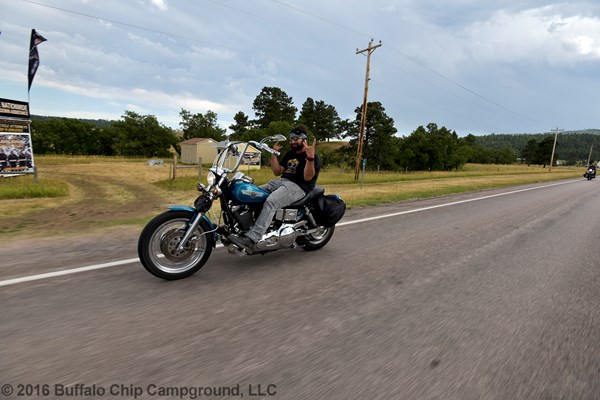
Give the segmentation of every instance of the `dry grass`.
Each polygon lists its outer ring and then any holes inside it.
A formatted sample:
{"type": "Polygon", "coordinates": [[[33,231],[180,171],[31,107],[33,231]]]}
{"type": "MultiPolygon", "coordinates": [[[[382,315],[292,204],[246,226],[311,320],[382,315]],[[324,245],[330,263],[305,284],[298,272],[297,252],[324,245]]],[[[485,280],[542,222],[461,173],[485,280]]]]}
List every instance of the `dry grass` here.
{"type": "MultiPolygon", "coordinates": [[[[135,159],[96,157],[38,157],[36,161],[40,177],[65,182],[69,185],[69,195],[65,197],[6,200],[0,200],[0,236],[3,240],[27,236],[46,236],[56,234],[72,233],[117,225],[132,224],[141,226],[151,217],[164,210],[167,205],[180,204],[191,205],[197,195],[198,170],[194,168],[177,169],[177,185],[156,185],[161,181],[170,181],[170,163],[163,166],[148,166],[145,159],[135,159]]],[[[579,168],[555,168],[551,174],[539,167],[513,166],[485,166],[469,165],[463,171],[401,174],[372,172],[365,175],[364,185],[361,189],[362,178],[355,182],[353,171],[342,172],[335,169],[324,170],[319,180],[328,193],[339,193],[351,208],[401,200],[437,196],[452,193],[481,190],[487,188],[538,182],[575,177],[580,177],[582,173],[579,168]]],[[[274,177],[269,168],[264,168],[260,171],[250,172],[258,185],[274,177]]],[[[0,180],[0,186],[10,184],[10,179],[0,180]]],[[[207,169],[205,166],[200,182],[204,182],[207,169]]]]}
{"type": "Polygon", "coordinates": [[[366,185],[362,188],[358,185],[324,185],[327,192],[340,194],[345,201],[355,207],[374,205],[389,202],[439,196],[456,193],[477,191],[486,189],[531,183],[543,182],[579,176],[579,172],[562,172],[555,174],[542,174],[536,173],[513,175],[486,175],[465,177],[461,176],[441,178],[431,178],[420,180],[398,181],[366,185]]]}

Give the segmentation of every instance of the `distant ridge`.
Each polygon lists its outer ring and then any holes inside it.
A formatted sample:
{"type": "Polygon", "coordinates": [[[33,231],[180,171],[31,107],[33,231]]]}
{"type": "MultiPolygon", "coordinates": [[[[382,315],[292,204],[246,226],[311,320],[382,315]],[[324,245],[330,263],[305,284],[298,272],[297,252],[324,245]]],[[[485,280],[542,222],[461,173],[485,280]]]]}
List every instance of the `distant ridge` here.
{"type": "Polygon", "coordinates": [[[93,124],[98,127],[102,128],[109,127],[114,121],[110,120],[96,119],[89,119],[75,118],[67,117],[51,116],[31,115],[31,116],[31,120],[34,121],[38,120],[42,121],[52,119],[60,119],[65,118],[72,119],[84,122],[93,124]]]}
{"type": "MultiPolygon", "coordinates": [[[[589,155],[590,147],[592,147],[592,160],[600,161],[600,129],[584,129],[586,130],[563,131],[558,134],[556,151],[558,155],[558,158],[572,161],[587,160],[589,155]]],[[[480,147],[495,149],[504,149],[509,148],[520,153],[525,147],[530,140],[535,140],[538,144],[548,137],[553,138],[554,132],[545,132],[547,133],[529,134],[495,134],[476,136],[476,142],[480,147]]]]}

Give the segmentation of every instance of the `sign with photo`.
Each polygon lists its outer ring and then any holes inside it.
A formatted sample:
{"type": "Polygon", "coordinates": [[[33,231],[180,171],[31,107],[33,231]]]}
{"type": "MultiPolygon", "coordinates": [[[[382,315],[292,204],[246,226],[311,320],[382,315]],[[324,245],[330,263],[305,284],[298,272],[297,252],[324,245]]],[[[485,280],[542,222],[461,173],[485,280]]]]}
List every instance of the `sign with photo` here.
{"type": "Polygon", "coordinates": [[[30,120],[29,107],[28,103],[19,101],[4,99],[0,98],[0,175],[8,175],[30,173],[34,173],[34,164],[30,130],[30,120]]]}

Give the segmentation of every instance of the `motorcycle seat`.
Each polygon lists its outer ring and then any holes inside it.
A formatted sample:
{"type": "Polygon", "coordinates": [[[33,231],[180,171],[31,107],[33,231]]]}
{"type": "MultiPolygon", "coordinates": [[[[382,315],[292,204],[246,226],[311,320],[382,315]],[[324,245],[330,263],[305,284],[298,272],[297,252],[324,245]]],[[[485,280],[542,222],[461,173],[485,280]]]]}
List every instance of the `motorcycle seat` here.
{"type": "Polygon", "coordinates": [[[325,191],[323,187],[316,185],[315,188],[308,193],[301,199],[284,208],[298,209],[305,205],[307,203],[314,199],[323,195],[325,191]]]}

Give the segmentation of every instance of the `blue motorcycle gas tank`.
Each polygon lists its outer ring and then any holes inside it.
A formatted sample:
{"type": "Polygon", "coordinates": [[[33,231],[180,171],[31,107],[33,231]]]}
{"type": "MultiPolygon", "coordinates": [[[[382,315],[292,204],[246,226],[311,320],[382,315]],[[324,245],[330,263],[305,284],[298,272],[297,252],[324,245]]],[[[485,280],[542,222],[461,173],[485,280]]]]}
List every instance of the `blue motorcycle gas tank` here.
{"type": "Polygon", "coordinates": [[[239,204],[256,204],[263,203],[269,195],[269,192],[253,184],[241,181],[235,181],[230,188],[230,198],[235,202],[239,204]]]}

